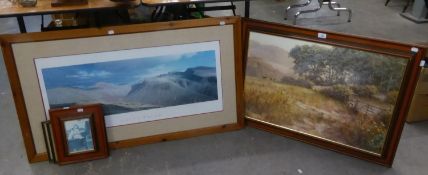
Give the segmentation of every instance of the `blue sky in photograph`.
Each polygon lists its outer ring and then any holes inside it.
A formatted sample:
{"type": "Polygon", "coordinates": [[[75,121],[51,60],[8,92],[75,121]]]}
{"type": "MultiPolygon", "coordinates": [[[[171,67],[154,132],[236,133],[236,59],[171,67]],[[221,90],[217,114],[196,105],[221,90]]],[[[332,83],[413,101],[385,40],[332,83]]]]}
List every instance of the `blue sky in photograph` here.
{"type": "Polygon", "coordinates": [[[109,83],[119,85],[131,84],[143,81],[144,78],[151,77],[172,72],[185,71],[186,69],[201,66],[212,67],[216,67],[215,53],[214,49],[209,51],[192,52],[184,54],[150,57],[116,61],[68,66],[52,68],[47,68],[42,70],[43,78],[47,89],[62,87],[70,87],[86,89],[93,87],[96,83],[101,82],[109,83]]]}

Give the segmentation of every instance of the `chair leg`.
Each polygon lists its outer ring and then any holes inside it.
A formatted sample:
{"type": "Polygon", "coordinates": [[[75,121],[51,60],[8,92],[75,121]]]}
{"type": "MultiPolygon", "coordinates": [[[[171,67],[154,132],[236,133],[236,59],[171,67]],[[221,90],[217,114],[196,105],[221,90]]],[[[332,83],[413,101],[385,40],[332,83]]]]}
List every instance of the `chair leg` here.
{"type": "Polygon", "coordinates": [[[154,22],[162,20],[163,19],[161,19],[165,10],[166,6],[157,6],[155,10],[153,11],[152,16],[152,22],[154,22]]]}
{"type": "Polygon", "coordinates": [[[387,0],[385,3],[385,6],[387,6],[390,1],[391,0],[387,0]]]}
{"type": "Polygon", "coordinates": [[[402,11],[402,13],[405,13],[407,9],[410,4],[410,2],[413,0],[407,0],[407,2],[402,11]]]}
{"type": "Polygon", "coordinates": [[[41,30],[43,33],[44,29],[44,16],[42,13],[41,18],[41,30]]]}
{"type": "MultiPolygon", "coordinates": [[[[341,7],[340,3],[331,1],[327,1],[329,2],[323,2],[323,5],[329,5],[330,2],[332,5],[336,5],[338,7],[336,8],[341,8],[341,7]]],[[[340,11],[337,11],[337,16],[340,16],[340,11]]]]}
{"type": "Polygon", "coordinates": [[[233,2],[234,1],[231,1],[232,11],[234,16],[236,16],[235,6],[233,2]]]}
{"type": "Polygon", "coordinates": [[[27,32],[24,19],[23,16],[18,16],[16,17],[18,22],[19,28],[21,33],[27,33],[27,32]]]}
{"type": "Polygon", "coordinates": [[[305,3],[301,4],[294,4],[287,7],[285,11],[285,15],[284,20],[287,20],[288,15],[288,11],[293,8],[308,6],[312,1],[313,0],[307,0],[305,3]]]}
{"type": "Polygon", "coordinates": [[[333,7],[333,5],[331,1],[329,1],[328,6],[331,10],[339,12],[342,11],[347,11],[349,15],[348,16],[348,22],[351,22],[352,14],[352,13],[351,9],[347,8],[340,8],[342,7],[337,8],[333,7]]]}
{"type": "Polygon", "coordinates": [[[151,18],[151,22],[154,22],[155,20],[155,18],[160,7],[161,6],[156,6],[154,10],[152,11],[151,18]]]}
{"type": "Polygon", "coordinates": [[[337,11],[337,15],[339,16],[341,11],[347,11],[348,13],[348,22],[351,22],[352,14],[352,10],[348,8],[342,8],[340,4],[336,2],[332,2],[331,0],[326,1],[324,0],[318,0],[319,4],[319,7],[311,10],[299,11],[295,14],[295,16],[293,24],[295,25],[297,24],[297,20],[298,16],[304,13],[310,13],[319,11],[322,7],[324,5],[328,5],[329,9],[333,11],[337,11]],[[332,6],[334,5],[338,6],[336,7],[332,6]]]}
{"type": "Polygon", "coordinates": [[[309,10],[299,11],[294,15],[294,19],[293,24],[295,25],[297,24],[297,20],[298,16],[304,13],[309,13],[316,12],[320,10],[323,3],[322,4],[322,0],[319,0],[320,4],[319,2],[319,7],[318,7],[314,9],[309,10]]]}

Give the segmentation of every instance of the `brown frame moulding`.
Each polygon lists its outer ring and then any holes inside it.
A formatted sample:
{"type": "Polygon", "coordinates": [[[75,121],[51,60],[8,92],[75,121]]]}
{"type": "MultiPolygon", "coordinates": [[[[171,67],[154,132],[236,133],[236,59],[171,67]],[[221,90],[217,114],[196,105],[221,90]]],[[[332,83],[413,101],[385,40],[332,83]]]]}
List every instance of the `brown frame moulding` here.
{"type": "Polygon", "coordinates": [[[103,112],[100,104],[93,104],[95,105],[76,106],[66,109],[53,109],[49,111],[51,118],[52,129],[54,138],[58,162],[61,165],[90,160],[100,159],[105,158],[109,156],[109,152],[107,142],[106,130],[105,125],[103,112]],[[86,118],[90,120],[91,129],[91,133],[93,141],[94,150],[90,151],[70,154],[67,149],[69,145],[67,143],[67,139],[65,131],[65,122],[86,118]]]}
{"type": "Polygon", "coordinates": [[[246,122],[249,126],[280,135],[287,137],[320,147],[379,164],[384,166],[391,167],[393,162],[394,158],[409,108],[421,68],[419,67],[419,63],[425,54],[426,51],[423,46],[393,42],[389,41],[351,35],[303,28],[249,19],[243,19],[243,31],[242,35],[244,46],[243,52],[244,58],[243,70],[245,72],[250,32],[257,32],[275,36],[297,39],[343,47],[378,53],[406,58],[410,59],[405,72],[400,94],[396,106],[387,135],[384,149],[380,155],[376,155],[351,147],[343,145],[305,134],[283,128],[270,123],[251,118],[246,115],[246,122]],[[327,34],[327,38],[323,39],[317,37],[319,33],[327,34]],[[411,49],[415,47],[419,49],[416,53],[412,53],[411,49]]]}
{"type": "Polygon", "coordinates": [[[223,132],[238,130],[244,128],[243,87],[242,53],[241,32],[241,17],[221,17],[219,18],[212,18],[154,23],[104,27],[100,28],[81,29],[62,31],[58,31],[35,33],[4,35],[0,36],[1,46],[2,46],[4,59],[9,78],[18,118],[23,138],[28,160],[32,163],[43,161],[47,161],[48,157],[47,153],[37,153],[34,142],[22,89],[13,53],[12,45],[16,43],[36,42],[63,39],[86,38],[91,37],[108,36],[110,31],[114,31],[115,35],[168,30],[213,26],[226,25],[233,25],[235,62],[236,97],[237,113],[237,122],[223,125],[176,132],[132,139],[113,142],[108,143],[108,147],[111,149],[125,148],[139,145],[193,137],[223,132]]]}

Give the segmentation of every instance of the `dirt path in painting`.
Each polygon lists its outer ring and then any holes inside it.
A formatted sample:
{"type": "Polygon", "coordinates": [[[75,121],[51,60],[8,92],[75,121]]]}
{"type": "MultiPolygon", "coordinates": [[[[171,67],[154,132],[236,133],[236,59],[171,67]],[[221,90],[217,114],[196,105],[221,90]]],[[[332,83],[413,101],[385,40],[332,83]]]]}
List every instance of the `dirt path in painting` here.
{"type": "Polygon", "coordinates": [[[352,122],[352,117],[347,114],[339,113],[335,110],[331,110],[323,109],[306,104],[298,100],[295,104],[303,111],[307,113],[305,114],[313,117],[309,118],[309,117],[303,119],[302,121],[295,121],[293,124],[293,129],[310,132],[316,131],[313,134],[338,141],[342,142],[346,142],[346,138],[336,127],[339,125],[343,125],[347,123],[352,122]],[[315,117],[319,117],[319,119],[312,119],[315,117]]]}

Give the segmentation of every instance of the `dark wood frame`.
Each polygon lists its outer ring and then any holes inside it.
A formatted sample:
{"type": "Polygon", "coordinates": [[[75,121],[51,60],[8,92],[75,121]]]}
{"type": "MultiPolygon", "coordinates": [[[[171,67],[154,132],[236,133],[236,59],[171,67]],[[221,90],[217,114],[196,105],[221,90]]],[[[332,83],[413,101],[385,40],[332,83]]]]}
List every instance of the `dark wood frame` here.
{"type": "Polygon", "coordinates": [[[101,104],[93,104],[95,105],[76,106],[66,109],[56,109],[48,110],[51,118],[52,129],[57,157],[57,163],[61,165],[79,162],[104,158],[108,157],[109,155],[104,117],[102,110],[101,104]],[[90,120],[91,130],[92,137],[94,146],[94,150],[82,152],[74,153],[70,154],[68,151],[68,146],[65,128],[65,122],[76,120],[83,119],[86,118],[90,120]]]}
{"type": "Polygon", "coordinates": [[[88,4],[88,0],[52,0],[51,5],[53,7],[69,6],[72,5],[86,5],[88,4]]]}
{"type": "MultiPolygon", "coordinates": [[[[298,140],[310,144],[366,160],[390,167],[392,165],[406,117],[419,75],[420,70],[419,63],[426,51],[423,46],[409,44],[405,44],[382,40],[351,35],[309,29],[272,23],[248,19],[243,20],[243,40],[245,44],[245,49],[243,50],[244,60],[244,67],[246,64],[249,35],[250,31],[303,40],[350,48],[390,55],[397,56],[409,59],[409,62],[405,72],[399,97],[396,106],[382,154],[378,155],[329,141],[290,130],[261,121],[246,117],[247,123],[249,126],[298,140]],[[327,35],[326,39],[317,38],[319,33],[323,33],[327,35]],[[412,52],[411,48],[418,48],[418,52],[412,52]]],[[[245,67],[242,68],[245,72],[245,67]]]]}
{"type": "Polygon", "coordinates": [[[62,39],[87,38],[90,37],[107,36],[110,31],[114,31],[116,35],[167,30],[192,28],[201,27],[225,25],[233,25],[235,70],[236,90],[237,122],[233,123],[216,126],[176,132],[132,139],[113,142],[109,142],[109,148],[114,149],[130,147],[146,144],[199,136],[242,129],[244,125],[243,90],[242,50],[241,37],[241,17],[225,17],[223,18],[213,18],[155,23],[129,25],[98,28],[82,29],[36,33],[4,35],[0,36],[1,44],[5,63],[15,103],[18,118],[28,159],[30,163],[32,163],[49,160],[47,153],[37,153],[34,142],[31,128],[22,88],[15,61],[12,45],[16,43],[47,41],[62,39]]]}

